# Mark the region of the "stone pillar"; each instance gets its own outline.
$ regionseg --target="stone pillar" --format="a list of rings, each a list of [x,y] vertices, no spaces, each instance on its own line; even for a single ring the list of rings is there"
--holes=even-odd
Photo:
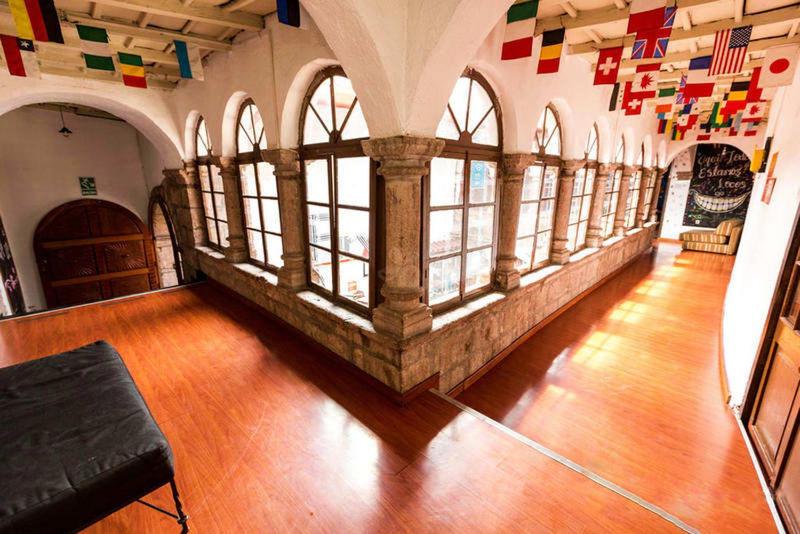
[[[196,260],[195,247],[205,245],[207,241],[207,232],[196,164],[194,161],[185,161],[182,169],[163,169],[166,198],[174,218],[176,236],[183,263],[184,281],[191,281],[195,279],[196,272],[199,267]]]
[[[521,205],[523,178],[526,169],[535,162],[535,156],[531,154],[505,154],[502,161],[500,218],[499,227],[495,279],[495,287],[502,291],[510,291],[518,287],[520,282],[520,275],[515,265],[516,261],[516,242]]]
[[[660,193],[662,185],[662,178],[666,170],[665,168],[656,168],[654,177],[655,185],[651,202],[649,213],[647,216],[648,222],[656,222],[659,220],[659,216],[657,208],[657,203]]]
[[[373,311],[373,322],[375,329],[400,339],[408,338],[430,330],[432,326],[431,308],[419,300],[423,294],[420,272],[421,214],[421,178],[429,172],[426,164],[444,149],[444,140],[404,136],[361,141],[364,153],[380,163],[379,174],[383,176],[385,193],[386,260],[385,281],[381,292],[385,300]]]
[[[553,239],[550,254],[550,261],[554,264],[565,264],[569,262],[569,257],[571,253],[568,249],[568,227],[575,175],[576,171],[585,165],[585,160],[566,160],[562,162],[559,178],[553,227]]]
[[[240,263],[248,260],[248,251],[245,243],[242,202],[239,193],[239,175],[235,157],[219,157],[220,173],[222,177],[228,228],[228,246],[224,250],[226,261],[233,263]]]
[[[616,166],[612,164],[600,164],[597,169],[594,186],[592,201],[590,208],[586,240],[587,247],[598,248],[602,246],[603,241],[602,214],[604,201],[608,180],[613,180],[612,176]]]
[[[306,257],[308,252],[305,245],[304,228],[305,222],[303,216],[303,194],[299,156],[296,151],[284,149],[262,150],[262,158],[274,166],[279,198],[279,207],[282,225],[283,265],[278,272],[278,281],[280,286],[297,292],[307,287]]]
[[[616,236],[621,236],[625,235],[625,214],[630,188],[630,180],[635,171],[635,166],[625,165],[623,168],[617,205],[615,213],[613,235]]]
[[[646,219],[647,214],[645,213],[647,192],[654,174],[652,168],[642,168],[642,175],[640,185],[640,191],[635,214],[635,228],[642,228]]]

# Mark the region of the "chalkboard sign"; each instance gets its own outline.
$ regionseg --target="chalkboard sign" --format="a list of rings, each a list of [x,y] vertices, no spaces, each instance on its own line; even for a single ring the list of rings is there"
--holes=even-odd
[[[712,144],[700,144],[697,149],[683,222],[685,226],[713,228],[724,220],[745,218],[753,185],[753,176],[749,169],[750,163],[749,158],[741,151],[728,145]]]

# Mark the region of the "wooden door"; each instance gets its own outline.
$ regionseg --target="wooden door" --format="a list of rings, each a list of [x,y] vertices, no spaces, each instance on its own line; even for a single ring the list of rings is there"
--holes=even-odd
[[[98,200],[79,200],[59,206],[44,217],[37,228],[34,239],[36,257],[48,308],[86,303],[147,291],[158,287],[153,241],[145,226],[137,216],[123,207],[110,202]]]

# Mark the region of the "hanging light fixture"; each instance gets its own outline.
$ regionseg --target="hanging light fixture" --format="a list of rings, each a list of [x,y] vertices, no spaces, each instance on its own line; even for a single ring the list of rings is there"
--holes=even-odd
[[[66,126],[63,114],[63,108],[59,108],[60,115],[62,124],[62,128],[60,129],[58,133],[59,133],[66,138],[70,138],[69,137],[73,132]]]

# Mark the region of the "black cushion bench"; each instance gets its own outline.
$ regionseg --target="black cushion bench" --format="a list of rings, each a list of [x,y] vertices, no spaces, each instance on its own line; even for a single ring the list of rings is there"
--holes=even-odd
[[[46,533],[79,531],[166,484],[171,486],[178,515],[145,503],[177,519],[185,533],[188,529],[175,484],[172,452],[165,437],[157,425],[120,356],[112,346],[102,340],[74,350],[0,369],[0,534],[25,532]]]

